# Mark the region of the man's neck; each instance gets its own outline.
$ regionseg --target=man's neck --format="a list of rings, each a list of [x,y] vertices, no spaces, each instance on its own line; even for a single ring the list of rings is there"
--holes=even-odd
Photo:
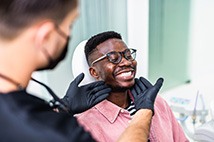
[[[34,62],[29,58],[31,57],[24,58],[22,58],[26,56],[22,54],[26,54],[26,50],[23,49],[24,44],[23,46],[21,43],[19,45],[18,43],[14,45],[12,41],[11,41],[10,45],[9,43],[7,44],[3,42],[0,42],[0,74],[4,77],[0,77],[0,92],[6,93],[9,92],[14,91],[18,89],[18,86],[15,84],[19,84],[24,88],[26,87],[30,79],[31,75],[33,71],[33,67],[30,65]],[[10,81],[9,80],[13,80],[11,83],[11,81]],[[16,83],[13,83],[14,80]],[[8,78],[10,79],[6,79],[4,78]]]
[[[129,100],[128,102],[129,98],[128,100],[129,95],[128,94],[128,89],[127,91],[121,92],[110,92],[112,93],[108,96],[107,100],[108,100],[113,103],[122,108],[126,108],[129,104]]]

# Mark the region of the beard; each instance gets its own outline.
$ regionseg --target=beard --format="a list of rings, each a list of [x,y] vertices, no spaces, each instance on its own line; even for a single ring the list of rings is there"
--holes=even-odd
[[[110,84],[110,88],[112,89],[112,92],[124,92],[130,89],[132,87],[127,87],[115,86],[111,86]]]

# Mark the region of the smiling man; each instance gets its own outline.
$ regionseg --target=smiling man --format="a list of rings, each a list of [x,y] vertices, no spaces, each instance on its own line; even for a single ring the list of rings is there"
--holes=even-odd
[[[153,86],[145,78],[135,79],[136,70],[137,62],[135,59],[137,50],[129,48],[122,39],[121,35],[113,31],[109,31],[98,34],[94,36],[89,39],[85,46],[85,53],[88,64],[90,66],[89,69],[90,74],[97,80],[103,80],[106,84],[110,86],[112,90],[109,95],[107,99],[101,102],[92,108],[76,116],[79,122],[84,126],[86,130],[90,131],[94,138],[102,142],[112,142],[116,141],[121,134],[126,128],[134,115],[139,105],[138,101],[135,97],[133,90],[134,87],[138,93],[139,88],[139,80],[143,81],[146,86]],[[180,126],[173,115],[172,111],[167,104],[161,97],[157,96],[154,107],[154,114],[151,125],[150,130],[149,141],[162,141],[181,142],[188,141],[185,136]]]

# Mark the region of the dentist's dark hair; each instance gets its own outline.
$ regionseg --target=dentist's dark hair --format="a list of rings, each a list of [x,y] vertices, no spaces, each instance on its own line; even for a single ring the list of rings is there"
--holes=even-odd
[[[7,39],[11,39],[17,36],[21,30],[22,30],[28,26],[39,21],[39,20],[46,19],[52,20],[57,24],[59,24],[69,12],[73,10],[77,7],[78,1],[79,0],[43,0],[41,3],[41,0],[0,0],[0,37],[3,38]]]

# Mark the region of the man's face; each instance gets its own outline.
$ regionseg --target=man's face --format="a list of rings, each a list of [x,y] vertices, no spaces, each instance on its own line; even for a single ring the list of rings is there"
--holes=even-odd
[[[122,59],[120,63],[116,64],[112,63],[106,58],[100,61],[95,63],[92,67],[96,70],[98,80],[102,80],[106,82],[106,84],[110,85],[113,91],[123,91],[128,89],[132,86],[134,85],[134,79],[136,72],[136,67],[137,63],[136,60],[129,61],[122,56]],[[91,59],[94,60],[112,51],[121,52],[128,48],[127,46],[122,40],[114,38],[115,39],[110,39],[100,44],[96,47],[98,49],[91,55]]]

